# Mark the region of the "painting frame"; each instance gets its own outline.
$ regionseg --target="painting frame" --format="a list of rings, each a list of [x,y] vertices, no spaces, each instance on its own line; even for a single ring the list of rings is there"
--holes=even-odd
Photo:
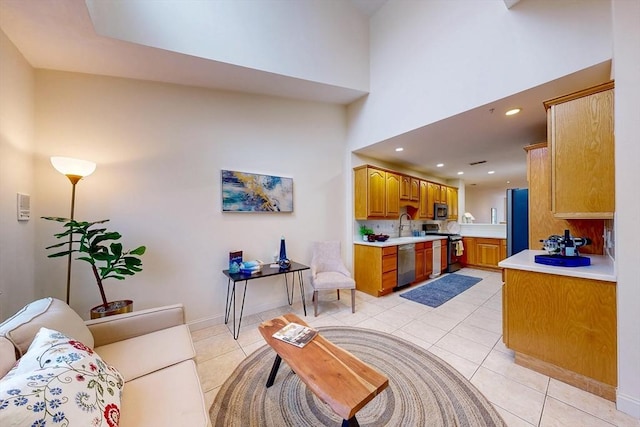
[[[293,213],[293,178],[249,172],[245,172],[221,169],[221,194],[222,212],[263,213]]]

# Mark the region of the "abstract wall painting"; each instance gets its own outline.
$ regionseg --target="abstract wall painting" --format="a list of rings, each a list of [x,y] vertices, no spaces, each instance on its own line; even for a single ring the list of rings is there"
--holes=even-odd
[[[234,171],[221,170],[222,184],[222,212],[293,212],[293,179],[290,178]]]

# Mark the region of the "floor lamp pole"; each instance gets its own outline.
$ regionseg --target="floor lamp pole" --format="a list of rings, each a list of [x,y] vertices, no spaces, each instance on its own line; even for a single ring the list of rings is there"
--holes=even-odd
[[[69,241],[69,252],[67,266],[66,296],[66,303],[69,304],[70,298],[70,290],[71,268],[72,254],[73,232],[73,228],[70,228]],[[72,186],[71,205],[70,220],[74,220],[75,200],[76,185],[82,177],[77,175],[66,175],[71,182]]]

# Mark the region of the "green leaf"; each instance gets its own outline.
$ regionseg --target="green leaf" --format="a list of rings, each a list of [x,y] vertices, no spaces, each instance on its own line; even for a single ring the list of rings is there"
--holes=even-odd
[[[112,243],[110,246],[110,248],[112,252],[116,257],[120,257],[122,254],[122,244],[120,243]]]
[[[142,255],[144,254],[146,250],[146,246],[141,246],[137,248],[131,251],[130,250],[130,254],[135,255]]]

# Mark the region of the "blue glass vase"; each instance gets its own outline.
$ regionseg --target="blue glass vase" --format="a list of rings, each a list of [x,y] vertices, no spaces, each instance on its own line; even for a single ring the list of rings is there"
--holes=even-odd
[[[283,236],[281,239],[280,246],[280,250],[278,262],[279,266],[281,269],[285,269],[289,267],[290,266],[290,262],[287,257],[286,253],[286,249],[285,240]]]

